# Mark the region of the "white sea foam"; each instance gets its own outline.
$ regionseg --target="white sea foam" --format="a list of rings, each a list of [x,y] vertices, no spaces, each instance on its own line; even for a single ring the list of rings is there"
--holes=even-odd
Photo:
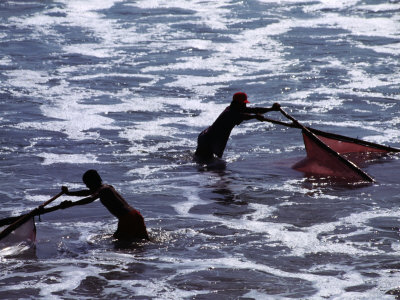
[[[40,153],[39,156],[43,158],[43,164],[45,165],[49,165],[59,163],[63,163],[63,164],[67,163],[72,164],[93,164],[98,162],[96,156],[92,154],[65,154],[45,153]]]
[[[205,5],[205,2],[197,0],[193,1],[179,1],[179,3],[172,3],[168,1],[164,0],[160,1],[150,0],[140,0],[131,5],[145,9],[165,8],[178,7],[181,9],[192,10],[200,20],[201,23],[213,29],[225,29],[228,20],[226,15],[230,12],[226,7],[229,3],[229,1],[206,1],[207,5]]]
[[[345,272],[344,276],[330,276],[318,275],[310,273],[301,272],[295,273],[283,271],[266,265],[254,263],[239,255],[235,257],[227,257],[215,259],[203,259],[199,260],[193,259],[189,260],[185,259],[174,259],[171,263],[171,259],[164,258],[165,263],[172,264],[173,268],[178,270],[178,275],[188,276],[193,272],[201,270],[208,270],[211,274],[213,269],[217,270],[223,268],[237,270],[251,270],[273,275],[279,278],[283,278],[302,279],[309,282],[312,282],[317,291],[314,295],[306,297],[309,299],[333,298],[348,299],[352,299],[357,294],[350,294],[344,290],[348,287],[360,285],[364,284],[364,277],[359,274],[359,272],[353,270],[351,266],[347,267],[331,265],[324,265],[324,270],[329,269],[337,269]],[[369,294],[381,295],[381,292],[377,291]],[[287,299],[278,295],[277,299]]]
[[[5,74],[8,78],[7,83],[11,86],[27,89],[29,90],[34,89],[46,89],[42,84],[46,83],[50,79],[47,73],[42,71],[24,70],[14,70],[5,72]]]
[[[368,211],[360,213],[355,213],[333,222],[317,224],[297,231],[287,230],[292,226],[282,223],[273,223],[262,221],[262,219],[272,215],[276,208],[272,208],[262,205],[252,204],[251,207],[256,209],[256,212],[249,215],[245,215],[242,219],[233,221],[213,215],[198,215],[194,213],[190,213],[191,208],[207,203],[199,197],[195,188],[191,187],[190,189],[182,188],[186,193],[187,200],[173,205],[176,211],[182,216],[201,219],[213,222],[221,222],[226,226],[237,229],[268,234],[270,242],[286,245],[291,251],[288,255],[302,256],[312,253],[342,253],[350,255],[358,255],[385,254],[385,251],[370,247],[370,241],[360,242],[341,242],[341,240],[367,233],[372,229],[366,225],[370,219],[380,217],[392,217],[398,214],[392,210]],[[355,226],[359,229],[348,234],[335,234],[335,239],[331,239],[332,234],[327,234],[334,231],[337,227],[346,226]],[[324,198],[326,195],[314,193],[316,198]],[[326,238],[320,238],[322,233],[327,233]],[[300,193],[308,193],[308,190]],[[284,205],[290,205],[290,203],[284,203]],[[364,244],[366,247],[359,247]]]
[[[77,44],[66,46],[64,47],[64,51],[68,53],[78,53],[87,56],[92,56],[100,58],[110,57],[113,56],[113,49],[108,49],[101,45],[97,44],[90,44],[86,43],[84,44]]]
[[[12,65],[12,58],[9,56],[5,56],[1,58],[0,59],[0,65],[4,66],[8,66]],[[0,38],[1,40],[1,36]]]
[[[400,10],[400,4],[399,4],[395,2],[390,2],[392,3],[371,4],[365,5],[361,5],[357,6],[358,11],[359,10],[363,10],[367,12],[371,12],[369,11],[376,12],[390,12],[394,11],[395,12],[399,10]]]
[[[244,229],[258,232],[260,228],[269,235],[269,243],[288,246],[291,250],[287,255],[303,256],[313,253],[340,253],[360,257],[381,254],[387,255],[387,251],[382,251],[375,248],[371,248],[369,240],[354,242],[341,242],[340,240],[351,239],[352,236],[360,236],[374,229],[368,226],[368,220],[379,217],[389,217],[398,215],[391,210],[381,210],[353,214],[334,222],[315,225],[308,228],[304,228],[300,231],[288,231],[283,224],[264,222],[253,222],[245,215],[245,222],[224,220],[220,219],[225,226]],[[337,297],[343,299],[352,299],[357,293],[346,292],[347,288],[365,284],[365,277],[351,266],[347,267],[328,263],[321,264],[303,272],[292,273],[287,272],[261,264],[257,264],[244,258],[234,257],[220,259],[194,260],[173,260],[179,274],[189,274],[193,272],[197,272],[202,269],[207,270],[211,268],[233,268],[241,270],[256,270],[268,273],[280,277],[298,278],[311,282],[318,291],[309,299],[318,299],[322,297]],[[347,226],[345,225],[358,227],[358,229],[349,233],[339,234],[334,234],[335,239],[330,239],[330,234],[323,238],[318,237],[326,233],[332,233],[339,226]],[[273,212],[268,208],[265,212],[263,205],[253,205],[254,208],[261,209],[252,215],[256,218],[265,216]],[[331,275],[333,276],[317,275],[318,271],[325,271],[328,270],[336,270],[342,272],[341,276]],[[384,275],[379,286],[389,289],[395,286],[395,281],[385,282],[388,278]],[[187,204],[198,205],[198,196],[195,201],[192,194]],[[179,210],[186,216],[191,206],[183,205],[184,210]],[[377,295],[381,292],[376,289],[369,291],[368,295]],[[216,222],[218,218],[206,216],[206,220]],[[194,213],[190,217],[197,217]],[[205,216],[199,216],[202,220]]]
[[[237,46],[233,48],[232,44],[213,44],[209,41],[199,40],[186,40],[187,45],[203,49],[215,48],[218,52],[209,58],[197,57],[184,58],[182,62],[165,66],[153,66],[142,69],[145,72],[172,69],[204,69],[223,70],[224,74],[209,78],[201,76],[181,75],[173,82],[166,86],[189,88],[201,95],[213,95],[222,87],[223,83],[248,73],[253,67],[255,71],[262,69],[274,70],[275,73],[284,71],[284,66],[288,63],[280,56],[283,50],[281,45],[269,37],[284,33],[295,27],[304,27],[321,26],[321,22],[325,24],[336,24],[344,27],[354,23],[354,18],[344,18],[334,14],[329,14],[322,19],[310,20],[282,20],[262,28],[246,31],[236,40]],[[78,52],[85,55],[92,55],[100,57],[113,56],[112,48],[121,43],[122,36],[126,37],[128,33],[109,21],[103,22],[101,14],[94,12],[102,7],[108,8],[114,5],[117,1],[108,1],[100,7],[79,1],[67,3],[68,18],[35,16],[24,20],[19,26],[50,26],[61,21],[93,29],[96,34],[103,39],[103,43],[99,44],[72,45],[65,46],[64,50],[69,53]],[[69,119],[69,125],[64,122],[53,122],[51,128],[65,132],[72,137],[80,139],[88,137],[97,138],[95,133],[81,133],[91,128],[114,128],[109,126],[111,121],[103,116],[98,116],[98,112],[108,110],[103,106],[93,113],[86,123],[82,123],[81,114],[74,114],[73,109],[68,110],[68,118],[62,112],[67,110],[55,107],[43,111],[46,115],[60,119]],[[122,133],[121,137],[135,136],[135,139],[141,140],[153,132],[163,132],[171,135],[177,132],[164,129],[164,124],[182,122],[178,117],[174,119],[158,120],[154,123],[140,126],[129,133]],[[27,89],[40,89],[40,85],[46,82],[50,78],[45,74],[30,71],[29,81],[23,80],[22,74],[15,73],[9,75],[15,79],[10,79],[9,83],[14,86],[23,87]],[[353,79],[345,89],[353,88],[355,84],[364,89],[385,83],[375,78],[371,78],[362,70],[353,70],[352,75]],[[246,56],[265,58],[267,52],[268,56],[264,63],[257,62],[253,65],[249,62],[245,62],[246,66],[232,65],[231,61],[244,55],[243,49],[250,51]],[[325,100],[313,104],[313,109],[317,112],[327,112],[333,105],[341,105],[337,101]],[[215,113],[206,112],[202,114],[200,118],[190,119],[197,124],[202,123],[202,127],[210,124],[215,117]],[[141,1],[133,5],[143,8],[168,7],[170,3]],[[201,14],[202,9],[200,3],[186,3],[182,8],[191,9]],[[342,7],[344,3],[320,2],[323,7]],[[217,15],[219,20],[223,19],[225,9],[220,9],[223,5],[219,4],[214,7],[219,9]],[[59,86],[52,89],[64,94],[70,88],[66,86]],[[213,23],[215,28],[225,28],[215,24],[220,22],[208,17],[207,23]],[[84,78],[92,78],[100,75],[81,75],[74,77],[78,80]],[[87,111],[88,106],[77,105],[76,108],[80,111]],[[27,128],[35,125],[26,122],[20,126]],[[377,26],[375,20],[370,20],[369,26]],[[161,32],[168,31],[168,27],[156,29]],[[140,138],[136,133],[145,131]],[[116,111],[123,111],[125,107],[120,107]],[[109,32],[118,32],[117,37]],[[167,47],[181,47],[173,44]],[[86,97],[94,96],[87,93]],[[257,81],[257,75],[252,79]],[[77,91],[81,96],[83,91]],[[143,86],[152,86],[147,83]],[[134,34],[132,30],[128,35]],[[46,93],[42,90],[42,96]],[[314,94],[319,90],[313,90]],[[44,125],[38,128],[43,129]],[[103,26],[98,26],[99,22]],[[341,67],[339,63],[335,65]]]
[[[27,251],[31,248],[31,246],[26,244],[27,243],[22,243],[10,246],[9,246],[4,247],[0,242],[0,262],[2,262],[2,260],[7,260],[7,257],[10,256],[15,256],[20,255]],[[4,229],[6,228],[2,228],[0,229]]]
[[[280,1],[264,0],[259,2],[273,5],[274,10],[263,12],[271,21],[267,25],[239,27],[242,20],[232,13],[230,1],[142,1],[134,2],[116,1],[62,1],[59,8],[50,8],[45,11],[9,18],[7,25],[29,32],[22,37],[15,37],[14,42],[38,39],[57,40],[62,49],[52,54],[56,57],[68,54],[94,57],[92,64],[61,65],[55,70],[18,68],[4,71],[4,88],[15,97],[28,98],[40,104],[41,113],[47,118],[4,125],[10,128],[63,132],[71,140],[102,139],[101,129],[118,131],[115,140],[129,143],[127,154],[116,151],[115,155],[140,157],[143,161],[128,163],[127,167],[138,166],[125,174],[137,178],[125,184],[130,192],[147,194],[162,193],[172,197],[176,193],[179,203],[164,203],[177,213],[165,221],[187,220],[183,226],[190,227],[195,219],[226,228],[244,236],[254,235],[266,237],[259,242],[266,246],[288,248],[282,255],[301,258],[316,252],[355,257],[387,255],[395,260],[399,244],[393,241],[392,252],[377,249],[367,240],[357,239],[374,231],[368,220],[375,218],[397,218],[398,209],[354,212],[349,216],[296,229],[292,224],[269,221],[277,211],[298,205],[298,196],[320,201],[342,199],[341,193],[305,187],[303,178],[276,183],[265,182],[271,197],[278,197],[282,204],[269,205],[249,202],[247,213],[235,220],[212,213],[197,213],[195,208],[210,204],[213,200],[201,196],[205,188],[216,183],[224,176],[235,182],[237,191],[242,188],[228,167],[227,175],[181,172],[178,163],[159,163],[150,159],[151,154],[168,155],[168,149],[194,148],[197,133],[212,123],[229,103],[232,91],[243,83],[250,88],[282,77],[281,87],[289,86],[285,81],[288,75],[295,85],[300,85],[305,77],[320,84],[321,68],[315,66],[306,74],[288,73],[303,61],[291,56],[291,48],[284,45],[285,35],[300,29],[337,29],[343,33],[333,36],[339,41],[349,43],[349,49],[363,49],[378,55],[374,67],[397,64],[395,56],[399,54],[398,42],[377,45],[361,42],[364,37],[380,37],[398,40],[399,17],[361,16],[367,12],[381,13],[398,10],[399,4],[358,5],[358,1]],[[217,257],[204,258],[188,257],[173,248],[181,241],[172,241],[164,252],[163,245],[152,245],[139,255],[103,249],[91,252],[86,243],[92,243],[99,227],[104,228],[104,222],[80,222],[70,226],[82,233],[70,243],[79,248],[71,250],[67,241],[53,257],[47,260],[46,269],[28,274],[40,279],[5,287],[9,291],[37,288],[43,298],[79,297],[68,293],[76,288],[88,277],[101,278],[110,269],[117,274],[131,268],[129,264],[138,262],[161,269],[158,279],[144,277],[147,273],[140,274],[142,280],[113,279],[101,293],[126,297],[125,292],[156,298],[189,298],[216,291],[203,286],[201,290],[185,290],[172,283],[175,277],[203,271],[210,271],[210,267],[241,271],[251,270],[281,278],[303,279],[318,290],[306,299],[328,299],[385,298],[381,293],[398,285],[398,271],[375,270],[380,276],[372,279],[361,274],[363,266],[315,262],[315,266],[288,272],[271,264],[256,263],[242,254],[240,246],[227,244],[227,248],[237,247],[241,251],[224,252],[223,246],[215,243],[185,246],[194,238],[208,238],[207,234],[197,232],[203,228],[170,229],[182,239],[186,250],[192,253],[202,247],[219,251]],[[369,72],[370,62],[350,63],[336,54],[315,59],[324,67],[340,71],[338,85],[296,87],[282,95],[281,102],[303,116],[299,120],[308,122],[307,114],[324,115],[346,103],[343,95],[362,97],[367,107],[354,108],[367,114],[369,107],[390,111],[400,96],[394,93],[389,101],[379,100],[387,96],[378,88],[399,84],[398,72],[374,75]],[[338,123],[333,118],[322,118],[321,124],[369,130],[378,134],[363,138],[375,142],[396,141],[398,134],[396,130],[383,128],[378,120],[371,122],[353,120]],[[63,163],[72,165],[106,163],[93,154],[46,153],[41,151],[38,155],[46,166]],[[144,80],[137,87],[108,91],[74,85],[82,81],[94,81],[113,77]],[[107,18],[103,11],[115,6],[115,10],[144,9],[143,13],[125,19]],[[142,96],[142,91],[185,89],[195,95],[175,97],[165,96]],[[60,27],[87,34],[89,40],[72,42],[60,33]],[[232,136],[257,131],[263,124],[248,122],[235,129]],[[184,28],[192,26],[204,29],[205,34],[221,31],[214,36],[225,39],[216,42]],[[132,113],[132,122],[125,126],[119,126],[112,113]],[[161,16],[174,21],[147,24],[146,20],[154,17],[153,10],[167,12]],[[349,287],[367,283],[377,286],[365,292],[348,292]],[[309,17],[291,17],[278,15],[295,9],[303,10]],[[0,65],[13,66],[18,63],[14,56],[0,59]],[[28,277],[26,273],[11,272],[8,268],[1,279],[7,280],[12,276]],[[158,63],[151,55],[170,54],[175,58]],[[254,290],[243,296],[254,297],[268,297],[263,291]],[[144,50],[133,53],[126,46],[142,43]],[[148,120],[135,120],[136,114],[153,113]],[[280,144],[263,150],[264,153],[279,153]],[[350,233],[335,233],[342,226],[355,227]],[[113,69],[115,65],[132,67],[132,73]],[[34,136],[30,141],[29,151],[35,151],[38,139]],[[97,103],[100,97],[111,97],[113,104]],[[4,146],[3,150],[18,153],[19,146]],[[395,116],[385,125],[395,127],[400,122]],[[68,233],[68,226],[61,222],[53,224]],[[27,199],[36,203],[47,197],[35,196]],[[229,157],[228,164],[235,162],[240,157],[236,154]],[[106,231],[111,232],[116,224],[107,222]],[[257,19],[251,16],[245,21],[257,25]],[[303,146],[284,147],[290,153]],[[317,274],[326,270],[333,270],[335,275]],[[149,201],[151,221],[160,217],[152,212]],[[226,95],[226,99],[211,99],[218,94]],[[24,212],[26,208],[13,208],[15,212]],[[191,55],[200,49],[207,54]]]

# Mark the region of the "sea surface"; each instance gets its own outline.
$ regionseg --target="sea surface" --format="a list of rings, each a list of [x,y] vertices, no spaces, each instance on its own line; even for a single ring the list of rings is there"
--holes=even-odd
[[[111,184],[144,216],[152,242],[120,245],[111,238],[118,222],[99,202],[49,213],[36,218],[37,236],[36,247],[0,248],[0,299],[395,299],[400,293],[400,154],[391,154],[365,161],[358,166],[376,180],[373,184],[339,182],[333,179],[306,175],[290,168],[306,156],[300,130],[251,119],[234,128],[222,161],[212,166],[198,164],[192,160],[198,134],[213,122],[231,101],[233,93],[241,91],[248,93],[251,106],[270,107],[275,101],[304,125],[323,130],[400,148],[400,1],[274,0],[235,1],[181,0],[82,0],[36,1],[0,1],[0,218],[18,215],[33,209],[59,192],[63,184],[72,190],[84,188],[81,178],[86,169],[97,169],[105,183]],[[270,112],[265,116],[287,121],[279,112]],[[78,198],[63,196],[49,206]]]

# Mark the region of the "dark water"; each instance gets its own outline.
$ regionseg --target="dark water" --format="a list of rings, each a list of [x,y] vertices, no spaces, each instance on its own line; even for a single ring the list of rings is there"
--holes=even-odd
[[[83,188],[80,178],[86,169],[96,168],[107,183],[113,184],[144,216],[153,242],[126,247],[115,245],[111,237],[117,221],[98,203],[47,214],[37,224],[38,233],[36,249],[1,249],[0,299],[379,299],[391,299],[400,285],[399,242],[399,156],[391,155],[366,162],[361,167],[377,181],[368,185],[345,185],[305,176],[290,167],[306,155],[299,130],[254,121],[247,122],[234,129],[224,156],[226,168],[214,170],[205,169],[192,161],[198,133],[213,122],[237,91],[246,91],[253,106],[267,106],[277,101],[304,124],[337,133],[399,147],[400,55],[400,2],[394,1],[107,1],[4,1],[0,3],[0,141],[0,218],[18,214],[35,207],[59,192],[61,185]],[[270,117],[282,118],[275,112]]]

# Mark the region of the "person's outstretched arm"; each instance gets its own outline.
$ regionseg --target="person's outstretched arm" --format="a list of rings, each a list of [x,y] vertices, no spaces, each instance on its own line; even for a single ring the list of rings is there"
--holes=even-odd
[[[64,200],[66,201],[61,202],[60,206],[64,209],[72,206],[79,205],[83,205],[88,204],[94,201],[98,198],[99,198],[99,195],[97,193],[90,196],[74,202],[69,200]]]
[[[265,121],[265,119],[263,115],[261,114],[242,114],[242,117],[244,121],[250,120],[252,119],[256,119],[260,121]]]
[[[72,196],[80,196],[78,197],[90,196],[92,193],[89,189],[76,191],[69,191],[68,187],[64,186],[62,186],[62,191],[63,191],[65,195]]]
[[[280,105],[281,104],[275,103],[270,107],[269,108],[259,107],[246,107],[246,113],[263,114],[272,111],[279,111]]]

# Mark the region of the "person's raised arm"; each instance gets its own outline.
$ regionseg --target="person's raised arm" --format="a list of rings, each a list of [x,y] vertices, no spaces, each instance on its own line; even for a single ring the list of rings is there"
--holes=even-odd
[[[279,103],[274,103],[271,107],[267,108],[261,107],[246,107],[246,108],[245,112],[248,113],[259,114],[263,114],[272,111],[279,111],[280,105]]]
[[[247,120],[256,119],[260,121],[264,121],[265,119],[263,115],[259,114],[242,114],[242,119],[246,121]]]
[[[281,106],[280,105],[279,103],[275,103],[269,108],[259,108],[261,107],[250,108],[246,107],[245,113],[242,114],[243,120],[247,120],[256,119],[260,121],[264,121],[265,120],[262,114],[271,111],[279,111]]]
[[[257,119],[259,115],[260,116],[262,116],[257,114],[243,113],[242,115],[242,119],[245,121],[253,119]]]
[[[98,198],[99,198],[99,196],[96,192],[96,194],[94,194],[89,197],[84,198],[80,200],[74,202],[69,200],[64,200],[66,201],[61,202],[60,206],[64,209],[72,206],[79,205],[83,205],[88,204],[94,201]]]
[[[62,186],[62,191],[63,191],[65,195],[74,196],[78,196],[82,197],[91,195],[92,193],[89,189],[85,190],[73,191],[69,191],[68,187],[64,186]]]

